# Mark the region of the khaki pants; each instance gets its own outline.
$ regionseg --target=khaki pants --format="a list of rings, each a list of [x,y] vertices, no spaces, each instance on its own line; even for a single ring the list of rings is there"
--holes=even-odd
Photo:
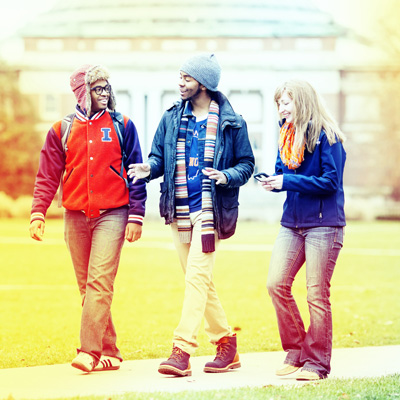
[[[181,243],[178,236],[177,222],[171,224],[174,243],[178,253],[185,277],[185,292],[181,318],[178,326],[174,332],[173,344],[187,353],[193,354],[197,346],[198,348],[197,336],[203,317],[205,318],[205,330],[210,339],[210,342],[214,344],[223,337],[227,336],[231,336],[231,329],[228,325],[226,316],[216,292],[213,282],[213,270],[215,259],[215,252],[211,253],[203,253],[201,241],[201,211],[190,214],[192,229],[192,238],[191,243]],[[215,247],[217,251],[219,242],[216,235]]]

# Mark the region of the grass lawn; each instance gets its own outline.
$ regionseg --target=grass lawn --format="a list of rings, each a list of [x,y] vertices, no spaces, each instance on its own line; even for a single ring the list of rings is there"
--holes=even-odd
[[[0,249],[2,262],[0,266],[0,368],[6,368],[71,362],[79,345],[80,299],[69,255],[63,240],[63,223],[58,220],[47,220],[44,243],[38,243],[29,238],[27,220],[0,220]],[[400,344],[400,224],[392,222],[376,222],[372,223],[350,222],[346,229],[345,246],[339,258],[332,282],[332,299],[334,326],[334,348]],[[118,343],[125,360],[168,357],[171,349],[171,337],[179,319],[184,287],[183,277],[171,239],[169,227],[158,221],[146,221],[140,243],[125,245],[116,282],[112,312],[118,335]],[[214,277],[217,288],[231,325],[237,333],[240,352],[268,351],[281,350],[274,311],[265,287],[269,257],[279,226],[253,222],[240,222],[236,236],[220,244]],[[257,399],[289,400],[328,399],[400,399],[399,375],[378,378],[343,380],[331,379],[298,387],[276,387],[272,386],[215,391],[170,393],[132,393],[120,396],[112,396],[112,400],[131,400],[154,399],[160,400]],[[306,322],[308,318],[304,271],[300,271],[295,283],[294,293]],[[215,354],[202,330],[199,335],[200,346],[196,355]],[[77,399],[97,400],[111,398],[91,396]]]
[[[399,375],[393,375],[385,377],[364,379],[330,379],[314,383],[306,384],[299,386],[266,386],[259,388],[243,388],[227,390],[201,391],[203,392],[189,391],[174,393],[163,393],[159,392],[151,393],[132,393],[124,395],[101,397],[96,396],[84,397],[76,397],[57,400],[211,400],[293,400],[315,400],[319,399],[328,400],[400,400]]]
[[[27,220],[0,220],[0,247],[2,262],[0,266],[0,322],[0,368],[29,366],[70,362],[79,346],[80,299],[69,255],[63,240],[63,225],[61,220],[47,220],[44,243],[36,242],[29,238]],[[400,343],[400,224],[392,222],[357,223],[352,221],[346,229],[345,246],[339,258],[332,282],[332,300],[334,324],[334,347],[380,346]],[[160,220],[145,222],[142,239],[136,244],[128,244],[124,247],[116,282],[112,312],[118,335],[118,343],[125,360],[167,357],[170,353],[172,333],[179,320],[184,287],[183,277],[172,242],[169,228]],[[237,333],[239,352],[272,351],[281,349],[274,310],[265,287],[269,257],[279,226],[253,222],[240,222],[237,233],[233,238],[223,242],[217,255],[215,282],[230,323]],[[294,292],[306,322],[308,317],[304,271],[301,271],[295,283]],[[199,335],[200,346],[196,355],[214,354],[214,350],[203,331]]]

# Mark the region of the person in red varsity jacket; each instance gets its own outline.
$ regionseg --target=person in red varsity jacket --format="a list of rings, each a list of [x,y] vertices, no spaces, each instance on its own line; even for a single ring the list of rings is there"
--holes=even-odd
[[[113,285],[117,270],[124,239],[132,243],[141,237],[143,219],[145,214],[146,188],[143,180],[133,183],[122,166],[142,162],[142,158],[138,135],[134,123],[124,115],[123,139],[121,144],[110,112],[115,110],[115,98],[110,84],[108,71],[102,66],[85,65],[76,70],[69,80],[77,100],[77,104],[71,128],[65,146],[61,143],[61,121],[55,123],[48,132],[40,157],[39,168],[35,183],[31,217],[30,234],[33,239],[41,241],[44,233],[46,212],[54,197],[62,175],[62,202],[64,209],[65,240],[72,259],[83,305],[80,335],[81,346],[76,357],[72,362],[72,366],[85,371],[118,369],[122,360],[121,354],[116,345],[116,332],[112,321],[110,309],[113,296]],[[124,164],[122,156],[125,152],[127,158]]]

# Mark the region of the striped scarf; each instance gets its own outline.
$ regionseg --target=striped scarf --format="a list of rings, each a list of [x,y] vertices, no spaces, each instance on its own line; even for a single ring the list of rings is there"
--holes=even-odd
[[[182,243],[190,243],[192,230],[188,197],[186,169],[185,147],[186,137],[188,129],[188,117],[182,117],[181,124],[179,130],[176,149],[175,193],[176,205],[176,215],[178,227],[179,238]],[[213,208],[211,192],[211,180],[205,176],[202,181],[202,208],[201,212],[202,220],[202,229],[201,233],[202,243],[202,251],[206,253],[215,251],[214,220]],[[204,156],[204,168],[213,167],[214,155],[217,129],[219,120],[219,106],[215,101],[211,101],[207,122]]]
[[[305,143],[298,152],[294,152],[295,128],[292,123],[287,123],[285,122],[282,126],[280,130],[279,143],[280,156],[282,161],[288,168],[293,170],[299,167],[304,159]]]

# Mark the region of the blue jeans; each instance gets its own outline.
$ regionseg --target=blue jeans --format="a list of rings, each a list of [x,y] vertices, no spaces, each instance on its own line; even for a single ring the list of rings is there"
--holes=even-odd
[[[119,263],[120,256],[124,240],[125,230],[128,218],[128,207],[107,210],[96,218],[87,218],[83,212],[77,211],[65,210],[64,216],[65,228],[65,241],[70,252],[81,297],[83,307],[81,321],[80,339],[81,347],[78,351],[83,351],[93,356],[98,360],[102,354],[122,359],[120,352],[116,345],[116,332],[113,324],[110,310],[113,296],[113,287]]]
[[[281,227],[272,252],[267,283],[267,288],[276,311],[279,331],[283,349],[287,352],[285,363],[295,366],[303,367],[304,370],[315,372],[323,379],[330,373],[330,365],[332,349],[332,319],[330,299],[330,282],[339,253],[343,245],[343,239],[344,231],[343,227],[320,227],[297,229]],[[307,300],[310,314],[310,325],[306,333],[301,316],[291,291],[292,285],[296,275],[306,261]]]

